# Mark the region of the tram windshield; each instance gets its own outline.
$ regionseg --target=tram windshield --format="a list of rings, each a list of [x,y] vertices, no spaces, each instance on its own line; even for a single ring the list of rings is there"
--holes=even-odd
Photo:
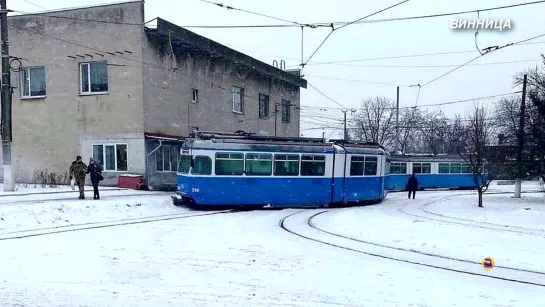
[[[178,169],[178,173],[187,174],[189,173],[191,166],[192,155],[181,155],[180,157]]]

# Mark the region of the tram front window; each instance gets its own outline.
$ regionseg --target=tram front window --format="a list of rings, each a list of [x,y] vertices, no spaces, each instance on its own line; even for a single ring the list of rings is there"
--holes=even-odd
[[[191,155],[182,155],[180,158],[178,170],[178,172],[184,174],[188,174],[191,167],[191,163],[192,157]]]

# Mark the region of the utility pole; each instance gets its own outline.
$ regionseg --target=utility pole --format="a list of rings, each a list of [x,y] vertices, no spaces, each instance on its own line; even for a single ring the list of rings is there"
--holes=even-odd
[[[517,163],[518,165],[516,182],[515,189],[515,198],[521,198],[521,180],[523,176],[523,167],[522,163],[524,143],[524,134],[525,112],[525,106],[527,83],[527,74],[524,75],[523,84],[522,99],[520,109],[520,115],[518,143],[518,148]]]
[[[396,110],[396,144],[395,146],[396,154],[399,150],[399,144],[400,146],[399,139],[399,105],[400,91],[399,93],[400,88],[401,87],[397,86],[397,91]]]
[[[323,127],[322,130],[322,138],[325,142],[325,131]]]
[[[14,183],[11,165],[11,153],[12,131],[11,115],[12,93],[11,84],[9,47],[7,13],[8,13],[6,0],[0,0],[0,5],[1,9],[0,14],[0,34],[2,43],[1,47],[2,61],[1,108],[1,130],[2,142],[3,164],[3,187],[4,191],[14,191]]]

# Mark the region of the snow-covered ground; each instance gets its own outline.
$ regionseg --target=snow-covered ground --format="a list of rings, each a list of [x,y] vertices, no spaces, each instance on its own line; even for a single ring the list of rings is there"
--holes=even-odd
[[[487,272],[478,264],[484,257],[493,256],[497,266],[524,269],[544,272],[545,235],[538,235],[545,222],[537,216],[544,206],[542,194],[523,194],[522,200],[512,201],[509,194],[485,195],[484,209],[472,208],[477,197],[473,192],[420,192],[415,200],[406,200],[406,193],[391,193],[386,201],[376,206],[326,210],[293,210],[238,212],[201,216],[188,216],[206,213],[173,206],[167,192],[102,191],[101,200],[77,200],[77,192],[0,197],[0,268],[0,306],[303,306],[545,306],[544,287],[459,273],[381,258],[384,248],[368,245],[361,247],[375,256],[359,253],[360,246],[351,246],[352,251],[309,240],[287,232],[278,226],[281,220],[292,214],[285,222],[286,228],[310,238],[346,244],[342,239],[313,229],[306,223],[308,217],[327,210],[313,219],[314,225],[331,232],[377,243],[470,260],[476,263],[457,267],[484,275],[504,274],[499,267]],[[162,216],[178,219],[106,227],[7,240],[8,232],[95,222]],[[430,257],[398,250],[395,256],[425,263]],[[536,281],[535,274],[513,270],[513,279]],[[501,191],[512,191],[513,187],[499,186]],[[501,225],[522,226],[524,230]],[[500,231],[501,227],[519,232]]]

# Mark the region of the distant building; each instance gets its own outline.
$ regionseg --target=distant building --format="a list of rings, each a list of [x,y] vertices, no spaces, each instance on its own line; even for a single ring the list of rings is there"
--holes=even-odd
[[[64,174],[77,154],[82,155],[85,162],[94,156],[105,169],[105,185],[114,185],[121,174],[145,174],[150,187],[158,189],[174,186],[179,153],[179,145],[193,129],[232,132],[237,130],[277,136],[299,136],[299,122],[300,88],[306,88],[307,84],[296,72],[288,72],[267,64],[161,19],[156,19],[156,26],[144,26],[144,1],[133,1],[122,3],[15,16],[9,16],[10,55],[18,59],[11,62],[15,71],[21,63],[20,72],[12,72],[13,100],[13,138],[12,155],[16,182],[31,181],[37,172]]]

